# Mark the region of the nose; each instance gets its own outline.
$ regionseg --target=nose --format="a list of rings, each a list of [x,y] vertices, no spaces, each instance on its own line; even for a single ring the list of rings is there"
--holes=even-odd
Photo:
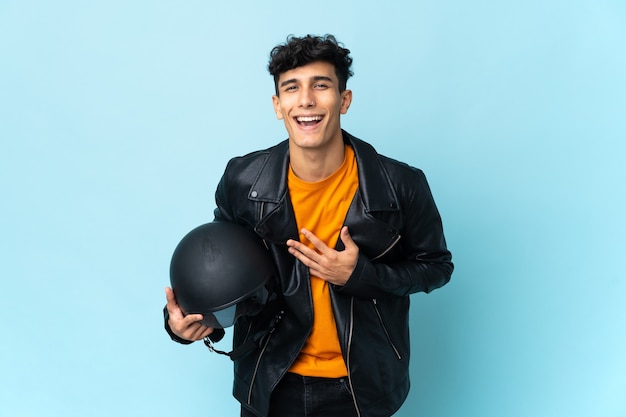
[[[315,106],[315,101],[312,94],[306,89],[302,89],[301,92],[299,99],[299,106],[303,108],[310,108]]]

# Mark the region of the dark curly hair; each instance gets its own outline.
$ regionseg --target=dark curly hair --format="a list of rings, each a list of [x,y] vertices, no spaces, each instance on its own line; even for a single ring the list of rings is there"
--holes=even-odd
[[[333,35],[328,34],[323,36],[317,36],[307,35],[303,37],[297,37],[290,35],[287,39],[286,43],[278,45],[272,49],[268,66],[268,71],[274,78],[276,94],[278,95],[278,81],[280,74],[295,68],[317,61],[324,61],[334,65],[336,74],[339,81],[339,91],[343,92],[346,88],[348,78],[354,74],[350,69],[353,59],[349,56],[350,50],[342,47],[337,41]]]

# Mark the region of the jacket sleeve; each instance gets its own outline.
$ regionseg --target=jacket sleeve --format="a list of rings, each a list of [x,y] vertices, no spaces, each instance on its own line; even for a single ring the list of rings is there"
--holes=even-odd
[[[363,298],[374,298],[386,295],[404,296],[416,292],[429,292],[446,284],[450,279],[454,267],[451,254],[446,245],[441,218],[424,175],[420,170],[415,170],[416,176],[410,187],[399,187],[397,193],[400,197],[403,214],[403,224],[399,231],[400,237],[397,245],[401,246],[379,260],[373,261],[361,253],[351,277],[343,287],[337,289],[341,292]]]

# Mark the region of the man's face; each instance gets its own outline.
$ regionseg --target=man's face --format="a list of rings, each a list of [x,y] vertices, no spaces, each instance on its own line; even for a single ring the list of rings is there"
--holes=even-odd
[[[339,93],[339,82],[333,65],[322,61],[318,61],[287,71],[279,75],[278,86],[278,94],[272,97],[275,111],[278,119],[283,119],[288,132],[291,146],[295,146],[312,150],[322,150],[331,143],[342,140],[340,122],[340,115],[346,113],[351,102],[352,93],[349,89]]]

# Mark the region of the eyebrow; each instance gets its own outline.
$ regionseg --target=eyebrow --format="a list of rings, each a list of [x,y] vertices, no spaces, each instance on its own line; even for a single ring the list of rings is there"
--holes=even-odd
[[[330,77],[326,76],[320,76],[322,75],[318,76],[315,76],[311,78],[313,82],[318,81],[327,81],[332,83],[333,81]],[[284,81],[280,83],[280,87],[283,87],[287,85],[292,83],[296,83],[299,79],[293,78]]]

